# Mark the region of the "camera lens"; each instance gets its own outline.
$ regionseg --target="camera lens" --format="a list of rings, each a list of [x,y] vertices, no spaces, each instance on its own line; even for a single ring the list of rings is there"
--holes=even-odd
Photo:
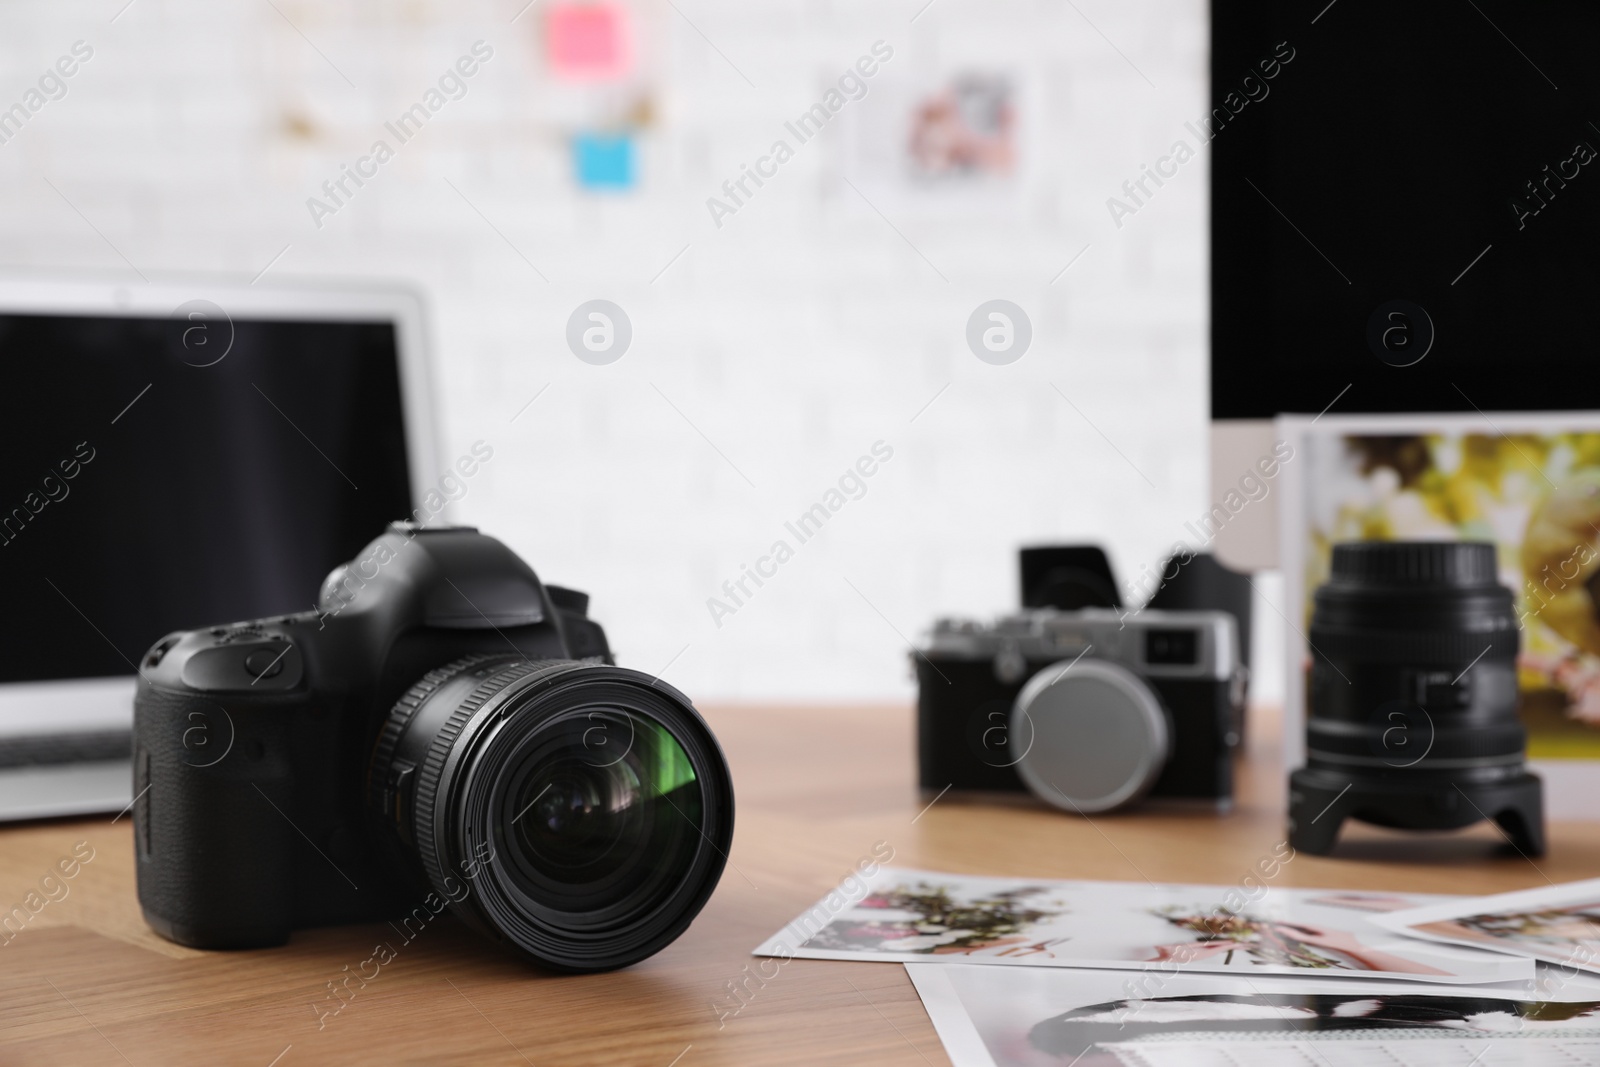
[[[528,898],[555,909],[602,908],[663,892],[678,884],[688,872],[702,843],[697,832],[703,817],[701,790],[687,751],[664,727],[622,709],[595,709],[576,713],[546,726],[510,768],[501,818],[505,826],[509,872]]]
[[[715,887],[732,840],[732,782],[715,739],[685,697],[650,676],[608,665],[477,655],[430,673],[398,702],[378,740],[369,780],[370,804],[394,828],[413,869],[419,867],[427,889],[451,904],[468,922],[553,968],[576,971],[606,970],[635,963],[665,946],[688,926]]]
[[[1524,767],[1525,733],[1516,715],[1518,630],[1510,592],[1498,584],[1494,545],[1468,542],[1365,542],[1334,545],[1330,578],[1315,594],[1309,638],[1312,661],[1308,683],[1307,766],[1291,776],[1291,844],[1306,851],[1326,853],[1346,816],[1395,829],[1453,830],[1493,817],[1513,840],[1536,852],[1543,841],[1539,783]]]

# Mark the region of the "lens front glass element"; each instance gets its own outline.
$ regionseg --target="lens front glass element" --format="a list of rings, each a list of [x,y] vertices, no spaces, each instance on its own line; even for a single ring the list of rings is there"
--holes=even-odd
[[[593,913],[619,905],[642,910],[675,891],[691,868],[701,841],[703,799],[690,756],[666,727],[637,713],[610,708],[591,708],[567,713],[530,736],[507,764],[509,778],[500,811],[500,831],[511,881],[533,904],[556,911]]]

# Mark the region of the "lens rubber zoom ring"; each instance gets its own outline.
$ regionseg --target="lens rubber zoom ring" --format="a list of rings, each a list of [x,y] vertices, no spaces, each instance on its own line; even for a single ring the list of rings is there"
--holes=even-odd
[[[1334,661],[1349,667],[1351,661],[1365,662],[1465,666],[1474,662],[1512,661],[1518,652],[1519,638],[1517,629],[1471,632],[1368,631],[1364,632],[1332,631],[1313,627],[1310,632],[1310,640],[1315,658]]]
[[[441,864],[436,843],[434,809],[445,765],[460,735],[485,703],[513,683],[532,674],[556,667],[575,668],[582,665],[572,661],[550,660],[533,661],[519,660],[485,678],[452,713],[433,739],[418,775],[414,805],[416,849],[431,885],[442,892],[446,872]]]

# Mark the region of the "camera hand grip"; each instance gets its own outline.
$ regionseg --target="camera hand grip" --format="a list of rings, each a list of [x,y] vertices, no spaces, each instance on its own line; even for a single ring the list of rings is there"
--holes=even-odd
[[[134,806],[138,893],[147,922],[164,936],[179,943],[202,948],[250,948],[284,944],[293,926],[293,828],[286,813],[291,809],[292,776],[286,761],[271,755],[282,750],[269,735],[279,717],[255,707],[229,709],[212,700],[142,685],[135,703],[135,764],[143,793]]]

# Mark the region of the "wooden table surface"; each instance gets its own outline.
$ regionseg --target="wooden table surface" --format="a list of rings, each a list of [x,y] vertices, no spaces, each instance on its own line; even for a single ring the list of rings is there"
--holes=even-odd
[[[0,830],[0,909],[10,910],[76,845],[94,855],[16,937],[0,947],[0,1065],[116,1064],[161,1067],[193,1063],[293,1067],[310,1064],[622,1065],[696,1067],[713,1064],[946,1064],[939,1041],[901,965],[790,960],[742,1002],[731,997],[729,984],[745,978],[751,949],[828,891],[881,841],[893,849],[896,864],[975,874],[1239,884],[1284,839],[1284,783],[1270,716],[1257,714],[1238,807],[1229,815],[1132,813],[1087,820],[1046,810],[944,798],[926,810],[914,786],[911,712],[903,707],[706,709],[733,767],[739,810],[732,861],[709,905],[684,936],[656,957],[624,972],[580,977],[547,976],[497,952],[451,920],[429,926],[334,1016],[319,1018],[329,981],[357,968],[392,931],[382,924],[302,932],[286,948],[211,954],[167,944],[144,926],[135,900],[129,819],[39,823]],[[1273,881],[1279,885],[1481,893],[1600,875],[1600,824],[1552,825],[1550,854],[1535,865],[1505,848],[1490,826],[1427,840],[1355,826],[1347,830],[1337,858],[1295,857]]]

